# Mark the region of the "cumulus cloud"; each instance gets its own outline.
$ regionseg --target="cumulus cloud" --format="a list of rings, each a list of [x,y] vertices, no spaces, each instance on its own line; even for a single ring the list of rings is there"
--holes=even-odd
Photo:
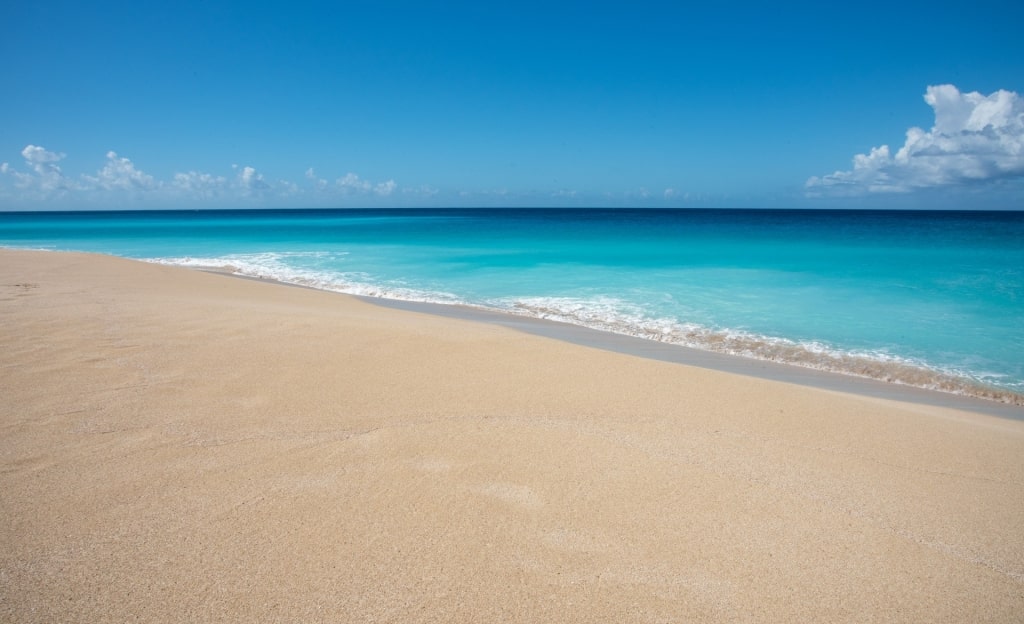
[[[228,186],[228,180],[222,176],[215,176],[211,174],[193,171],[185,173],[175,173],[173,181],[174,188],[186,195],[204,199],[210,199],[220,196]]]
[[[67,190],[72,188],[76,185],[65,176],[57,163],[67,156],[63,153],[52,152],[40,146],[29,144],[20,152],[31,173],[18,171],[4,163],[3,173],[13,176],[18,187],[44,193]]]
[[[250,166],[244,166],[239,169],[236,180],[238,185],[246,196],[258,195],[270,190],[270,185],[265,182],[263,175],[259,173],[256,169]],[[233,167],[238,168],[234,164]]]
[[[53,197],[90,196],[103,191],[149,191],[159,189],[161,184],[151,176],[136,168],[129,158],[119,157],[113,150],[107,153],[105,166],[94,176],[84,174],[74,178],[66,176],[58,163],[65,159],[66,154],[50,151],[42,147],[29,144],[21,152],[28,168],[27,172],[18,170],[6,163],[0,168],[0,173],[12,176],[16,186],[23,191],[22,199],[39,200]]]
[[[336,184],[341,191],[347,194],[372,194],[383,197],[389,196],[397,189],[397,185],[393,180],[389,180],[376,184],[364,179],[360,178],[357,174],[349,172],[344,176],[336,180]]]
[[[86,181],[98,188],[106,190],[128,190],[145,191],[157,189],[161,185],[151,176],[136,168],[130,159],[118,156],[115,151],[109,151],[106,155],[107,161],[96,177],[82,176]]]
[[[959,185],[1024,176],[1024,99],[1015,92],[1000,90],[986,96],[976,92],[962,93],[953,85],[928,86],[924,100],[934,110],[935,122],[929,132],[914,126],[907,131],[904,145],[892,155],[888,144],[873,148],[867,153],[854,156],[852,169],[809,179],[805,184],[808,195],[856,195],[868,193],[907,192],[917,189]]]
[[[305,173],[306,179],[311,181],[317,191],[325,191],[328,186],[327,180],[318,177],[311,166]]]
[[[91,205],[131,205],[144,206],[179,205],[193,201],[209,206],[217,204],[233,205],[293,205],[300,201],[302,205],[342,205],[347,196],[364,202],[368,199],[383,203],[408,192],[391,179],[379,182],[364,179],[353,173],[348,173],[333,184],[320,177],[311,166],[305,172],[307,184],[301,185],[286,179],[268,179],[254,167],[233,164],[227,176],[194,170],[174,173],[169,180],[161,180],[140,169],[132,160],[113,151],[108,151],[102,167],[93,174],[68,175],[62,169],[66,155],[35,145],[27,145],[21,152],[25,165],[14,165],[8,162],[0,162],[0,199],[36,202],[59,201],[62,206],[80,203]]]
[[[392,194],[397,187],[397,184],[392,180],[388,180],[385,182],[379,183],[374,187],[374,191],[376,195],[383,196],[388,196]]]
[[[361,179],[357,174],[349,172],[344,176],[336,180],[336,183],[339,188],[346,192],[369,192],[372,186],[370,182]]]
[[[67,157],[64,153],[59,153],[51,152],[40,146],[30,145],[29,144],[21,152],[26,162],[34,164],[55,163]]]

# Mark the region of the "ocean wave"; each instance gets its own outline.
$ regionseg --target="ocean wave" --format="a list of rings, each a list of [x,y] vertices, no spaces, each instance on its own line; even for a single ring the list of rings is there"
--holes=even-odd
[[[232,254],[215,257],[174,257],[150,258],[145,261],[161,264],[220,271],[241,276],[268,280],[333,292],[369,297],[418,302],[454,305],[467,304],[458,297],[449,293],[428,291],[393,283],[389,284],[363,272],[345,272],[334,269],[321,269],[297,266],[303,261],[316,260],[329,264],[348,254],[344,252],[311,252],[268,252],[253,254]]]
[[[782,363],[944,392],[987,399],[1015,405],[1024,405],[1024,389],[995,387],[994,383],[1005,380],[994,374],[983,375],[954,369],[941,369],[920,361],[880,351],[844,350],[816,341],[796,341],[785,338],[766,336],[735,329],[718,329],[671,319],[647,317],[640,306],[610,298],[583,299],[546,297],[504,300],[499,306],[512,313],[573,324],[604,331],[719,353]]]
[[[267,252],[256,254],[238,254],[215,257],[180,257],[147,259],[156,263],[219,271],[329,291],[368,297],[450,305],[460,305],[567,323],[594,329],[702,350],[799,366],[921,388],[992,400],[1009,404],[1024,405],[1024,384],[1007,383],[996,374],[986,375],[948,368],[941,369],[924,362],[879,351],[844,350],[821,342],[793,340],[762,335],[737,329],[715,328],[668,318],[652,318],[642,306],[612,297],[537,297],[494,299],[486,301],[472,301],[451,293],[421,289],[394,282],[387,282],[365,273],[314,268],[317,263],[332,264],[344,257],[344,252]],[[301,267],[304,262],[313,266]]]

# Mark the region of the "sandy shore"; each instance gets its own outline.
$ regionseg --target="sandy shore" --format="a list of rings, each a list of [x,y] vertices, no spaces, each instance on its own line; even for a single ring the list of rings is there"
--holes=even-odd
[[[99,256],[0,250],[0,620],[7,622],[241,621],[250,622],[590,621],[1021,622],[1024,610],[1024,422],[965,411],[815,389],[602,351],[479,323],[384,308],[339,295]]]

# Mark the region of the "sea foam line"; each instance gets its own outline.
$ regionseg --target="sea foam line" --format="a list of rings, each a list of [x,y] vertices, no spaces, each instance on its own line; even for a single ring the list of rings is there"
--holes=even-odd
[[[612,297],[587,298],[547,297],[499,299],[482,302],[468,301],[452,293],[429,291],[392,284],[383,284],[366,273],[300,269],[291,264],[298,260],[337,258],[345,253],[327,252],[268,252],[210,257],[152,258],[150,262],[204,269],[214,269],[234,274],[352,295],[416,302],[466,306],[567,323],[592,329],[703,350],[872,379],[926,389],[991,400],[1014,405],[1024,405],[1024,394],[991,385],[984,380],[963,371],[938,369],[925,363],[880,352],[863,352],[843,350],[818,342],[801,342],[732,329],[713,329],[699,324],[647,317],[640,307]]]
[[[233,274],[351,295],[416,302],[452,305],[470,305],[454,294],[429,291],[397,285],[383,284],[368,274],[361,272],[344,272],[333,270],[300,269],[286,262],[304,259],[329,259],[347,255],[342,252],[266,252],[257,254],[232,254],[215,257],[176,257],[150,258],[145,261],[161,264],[220,271]]]
[[[766,336],[735,329],[712,329],[699,324],[645,317],[638,307],[620,302],[612,298],[592,300],[544,297],[505,301],[500,307],[512,313],[584,326],[593,329],[724,354],[776,362],[921,388],[992,400],[1015,405],[1024,405],[1024,395],[1012,390],[994,387],[981,378],[962,371],[939,369],[922,362],[885,353],[842,350],[820,342],[802,341]]]

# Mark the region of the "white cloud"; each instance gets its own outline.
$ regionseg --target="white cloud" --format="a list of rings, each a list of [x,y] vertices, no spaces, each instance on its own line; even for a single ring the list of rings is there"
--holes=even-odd
[[[0,173],[12,176],[17,187],[23,191],[21,198],[29,200],[44,200],[48,198],[89,197],[100,191],[149,191],[159,189],[161,184],[151,176],[137,169],[129,159],[120,157],[113,151],[108,152],[106,165],[95,176],[81,175],[76,178],[71,178],[65,175],[58,163],[66,157],[64,153],[52,152],[42,147],[29,144],[21,152],[30,171],[24,173],[5,163],[0,169]]]
[[[344,176],[336,180],[336,184],[345,194],[374,194],[383,197],[391,195],[397,188],[397,183],[393,180],[389,180],[375,184],[367,180],[361,178],[355,173],[349,172]]]
[[[42,147],[29,144],[20,152],[26,164],[33,173],[24,173],[5,165],[3,173],[14,176],[17,187],[47,194],[56,191],[63,191],[72,189],[75,185],[72,181],[65,177],[60,167],[56,164],[65,158],[65,154],[61,153],[51,152]]]
[[[305,173],[305,177],[312,182],[317,191],[323,191],[327,189],[328,184],[327,180],[318,177],[311,166]]]
[[[953,85],[928,86],[924,99],[935,111],[935,124],[928,132],[914,126],[907,131],[904,145],[893,155],[887,145],[872,148],[868,154],[857,154],[853,160],[853,169],[811,178],[805,184],[808,195],[857,195],[866,193],[907,192],[917,189],[967,184],[1006,178],[1024,176],[1024,100],[1015,92],[1000,90],[986,96],[976,92],[962,93]]]
[[[281,206],[322,204],[331,205],[342,202],[346,196],[372,198],[383,203],[409,192],[391,179],[379,182],[363,179],[354,173],[348,173],[333,184],[319,177],[311,166],[303,174],[310,183],[298,184],[286,179],[267,180],[255,167],[232,164],[230,173],[225,176],[193,170],[174,173],[170,180],[161,180],[139,169],[131,160],[112,151],[107,152],[103,167],[93,175],[87,174],[67,175],[60,167],[67,155],[34,145],[27,145],[21,152],[25,164],[19,168],[7,162],[0,162],[0,197],[5,201],[57,202],[70,206],[76,204],[117,206],[126,201],[139,206],[179,205],[194,201],[211,207],[216,204],[235,205],[249,205],[256,201],[268,205],[278,201]],[[418,193],[425,196],[438,192],[424,186]]]
[[[59,153],[51,152],[42,147],[29,144],[20,152],[27,162],[33,164],[51,163],[60,161],[67,156],[63,153]]]
[[[237,181],[244,194],[248,196],[263,193],[270,190],[270,185],[265,182],[262,174],[258,173],[254,167],[246,166],[241,168],[237,177]]]
[[[161,185],[151,176],[136,168],[130,159],[118,156],[113,150],[106,153],[107,163],[98,173],[97,177],[83,176],[86,181],[98,188],[106,190],[140,190],[145,191],[157,189]]]
[[[211,174],[192,171],[185,173],[175,173],[173,183],[174,187],[186,195],[202,199],[209,199],[220,196],[226,189],[228,185],[227,179],[221,176],[215,176]]]
[[[349,172],[341,178],[337,179],[336,183],[339,188],[346,192],[369,192],[372,186],[370,182],[361,179],[357,174]]]
[[[389,180],[378,184],[373,188],[375,193],[380,196],[388,196],[392,194],[397,187],[397,184],[393,180]]]

